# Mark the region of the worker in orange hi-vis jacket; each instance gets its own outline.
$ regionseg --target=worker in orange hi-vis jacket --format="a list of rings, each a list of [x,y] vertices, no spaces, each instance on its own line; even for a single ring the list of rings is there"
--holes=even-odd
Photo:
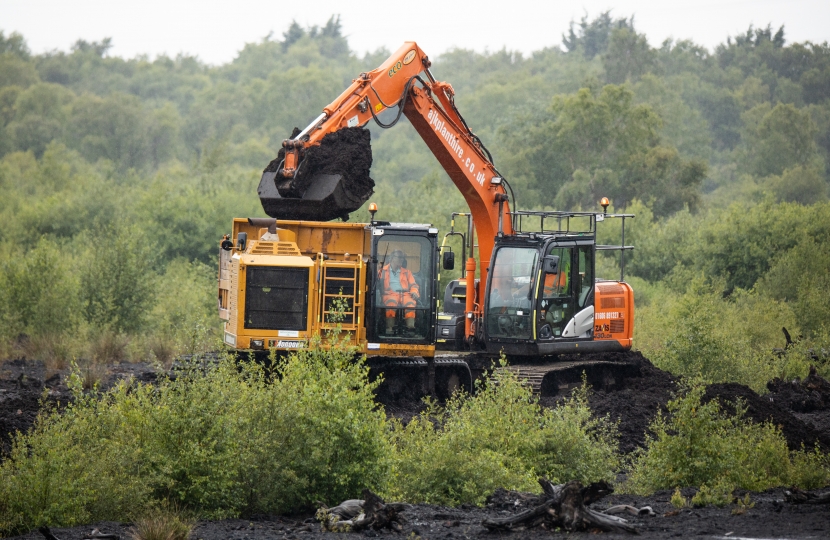
[[[383,267],[382,274],[383,292],[382,301],[387,308],[386,313],[386,334],[392,333],[394,325],[397,308],[414,308],[419,297],[419,287],[410,271],[405,268],[406,262],[405,254],[400,250],[395,250],[391,255],[389,263]],[[406,309],[404,315],[407,328],[413,329],[415,325],[415,309]]]

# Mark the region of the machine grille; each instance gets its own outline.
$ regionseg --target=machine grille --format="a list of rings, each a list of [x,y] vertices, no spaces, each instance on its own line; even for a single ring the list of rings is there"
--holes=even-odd
[[[615,283],[611,284],[597,284],[597,288],[598,292],[604,295],[624,295],[625,291],[622,285]]]
[[[306,268],[264,267],[248,266],[246,270],[245,313],[245,328],[275,330],[306,330],[308,303],[308,284],[309,274]]]
[[[615,308],[625,308],[625,297],[601,297],[601,309],[605,310]]]

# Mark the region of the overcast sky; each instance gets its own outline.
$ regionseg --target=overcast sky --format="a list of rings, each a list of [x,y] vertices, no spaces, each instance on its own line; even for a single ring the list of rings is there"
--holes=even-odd
[[[545,47],[558,46],[572,19],[577,21],[587,12],[590,19],[609,8],[615,17],[634,16],[636,29],[646,34],[652,47],[659,45],[665,38],[689,39],[710,48],[745,30],[750,26],[785,25],[787,42],[803,41],[824,42],[830,40],[830,0],[809,0],[505,0],[422,0],[415,2],[345,0],[198,0],[0,0],[0,29],[7,34],[15,31],[24,35],[33,53],[68,49],[75,40],[97,41],[111,36],[114,46],[109,54],[123,57],[191,54],[212,65],[231,61],[246,42],[257,42],[270,33],[278,40],[293,19],[302,25],[323,25],[332,14],[340,14],[342,27],[352,49],[360,53],[384,47],[395,51],[403,41],[414,40],[433,57],[453,47],[495,51],[504,47],[527,54]]]

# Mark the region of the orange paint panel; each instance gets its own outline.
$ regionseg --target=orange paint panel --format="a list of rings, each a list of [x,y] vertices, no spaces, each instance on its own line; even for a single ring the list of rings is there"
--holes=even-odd
[[[625,282],[606,282],[596,284],[595,291],[594,339],[598,341],[605,340],[616,340],[626,349],[630,349],[632,345],[633,328],[634,324],[634,304],[633,289]]]

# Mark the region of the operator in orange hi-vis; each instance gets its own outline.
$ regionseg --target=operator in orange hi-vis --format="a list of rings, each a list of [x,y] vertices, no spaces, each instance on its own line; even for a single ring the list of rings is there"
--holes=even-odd
[[[551,298],[562,292],[567,288],[568,272],[568,267],[560,268],[559,273],[550,273],[546,274],[544,282],[543,295],[544,298]]]
[[[402,307],[409,308],[414,308],[419,297],[419,288],[411,272],[405,268],[406,262],[405,254],[400,250],[395,250],[391,255],[390,262],[384,266],[382,271],[383,295],[383,304],[387,307],[386,314],[386,332],[391,333],[395,322],[396,308]],[[407,327],[411,329],[415,327],[415,311],[407,308],[404,315]]]

